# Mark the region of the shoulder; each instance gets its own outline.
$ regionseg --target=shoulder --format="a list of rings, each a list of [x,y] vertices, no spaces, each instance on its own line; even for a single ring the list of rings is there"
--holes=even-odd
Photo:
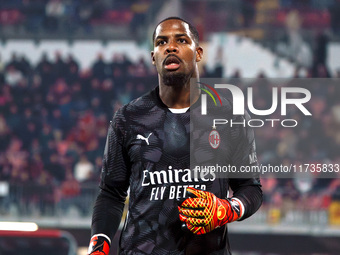
[[[208,111],[210,114],[219,116],[225,118],[232,118],[233,114],[233,106],[232,101],[228,98],[221,96],[214,102],[211,100],[209,100],[207,105]]]
[[[155,94],[154,96],[155,92],[156,91],[152,90],[150,91],[138,98],[133,100],[129,103],[127,104],[122,107],[124,112],[129,113],[136,113],[134,112],[140,113],[149,110],[155,106],[156,105]]]
[[[155,90],[152,90],[138,98],[133,100],[127,104],[124,105],[120,108],[116,112],[113,117],[113,122],[126,122],[137,117],[139,117],[139,118],[143,115],[148,113],[157,105],[155,95]]]

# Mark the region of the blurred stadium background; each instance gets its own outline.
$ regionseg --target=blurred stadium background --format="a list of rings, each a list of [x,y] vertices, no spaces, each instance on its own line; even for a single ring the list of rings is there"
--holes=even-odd
[[[35,222],[40,230],[33,232],[0,231],[0,254],[85,254],[90,237],[90,226],[92,206],[97,193],[102,157],[108,124],[114,112],[121,106],[157,85],[156,72],[150,61],[151,37],[155,25],[162,19],[169,16],[180,16],[192,22],[199,30],[201,44],[205,50],[204,63],[200,65],[204,77],[250,78],[288,78],[340,78],[340,0],[180,0],[168,1],[146,0],[139,1],[95,0],[0,0],[0,222]],[[340,254],[340,178],[322,179],[312,178],[306,182],[299,182],[294,179],[262,179],[265,201],[259,212],[245,222],[230,224],[230,239],[235,255],[275,255]],[[301,129],[290,132],[283,130],[274,133],[264,129],[257,132],[258,156],[260,162],[302,162],[301,157],[309,162],[340,163],[340,87],[329,88],[317,87],[312,94],[317,96],[313,104],[313,120],[303,124]],[[270,93],[261,87],[259,91],[265,100],[271,100]]]

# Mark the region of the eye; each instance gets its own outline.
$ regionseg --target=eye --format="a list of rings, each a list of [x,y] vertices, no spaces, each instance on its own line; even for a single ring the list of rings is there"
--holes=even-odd
[[[181,43],[187,43],[187,40],[183,38],[180,38],[178,41]]]
[[[158,40],[156,44],[157,46],[162,45],[163,45],[167,42],[164,40]]]

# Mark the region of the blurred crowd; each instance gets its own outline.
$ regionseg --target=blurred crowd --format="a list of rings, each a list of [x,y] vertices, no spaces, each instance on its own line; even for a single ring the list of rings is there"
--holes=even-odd
[[[24,56],[18,57],[14,52],[9,63],[0,63],[0,180],[23,186],[28,185],[27,191],[20,191],[26,196],[28,201],[40,200],[30,191],[33,186],[45,187],[48,192],[39,195],[48,197],[48,199],[55,200],[59,197],[71,197],[80,194],[79,185],[91,182],[98,183],[109,120],[117,109],[143,93],[152,86],[157,85],[155,71],[145,64],[143,59],[134,64],[123,55],[114,55],[110,63],[105,62],[100,54],[90,70],[80,71],[78,62],[70,55],[64,59],[57,51],[54,61],[50,61],[45,54],[37,65],[32,65]]]
[[[46,34],[50,35],[58,32],[59,34],[71,36],[78,33],[88,35],[98,32],[103,32],[103,29],[96,31],[96,25],[124,25],[132,29],[139,25],[143,25],[145,21],[145,14],[149,8],[152,1],[148,0],[137,1],[137,0],[122,1],[98,0],[29,0],[15,0],[11,1],[0,1],[0,24],[4,25],[2,28],[0,25],[0,32],[9,25],[17,33],[32,35]]]
[[[296,106],[287,107],[287,114],[283,115],[278,111],[271,115],[269,119],[277,119],[281,121],[285,119],[293,119],[297,121],[297,126],[293,128],[287,128],[277,122],[274,126],[266,125],[260,128],[255,128],[256,140],[259,163],[268,166],[292,166],[291,173],[266,173],[261,180],[264,192],[264,207],[286,208],[285,210],[299,209],[316,210],[328,210],[333,201],[340,201],[340,173],[339,169],[340,157],[340,102],[338,98],[340,92],[339,79],[329,79],[328,72],[318,72],[319,76],[312,76],[310,71],[303,76],[297,71],[292,80],[283,80],[277,79],[267,80],[264,74],[260,75],[261,78],[247,85],[252,87],[254,92],[254,104],[256,109],[269,109],[272,105],[272,87],[294,87],[305,88],[310,91],[312,98],[305,106],[313,115],[309,117],[304,115]],[[322,172],[314,169],[318,163],[322,168]],[[269,118],[257,116],[253,119],[264,119]],[[297,92],[293,98],[302,98]],[[299,79],[304,77],[313,79]],[[242,82],[237,85],[242,87]]]
[[[136,98],[157,85],[156,69],[143,59],[133,62],[121,53],[113,55],[111,61],[104,61],[103,55],[99,54],[89,70],[80,70],[78,61],[72,55],[64,56],[57,51],[52,61],[45,53],[37,64],[33,64],[23,55],[19,56],[14,52],[10,61],[3,62],[0,54],[0,213],[9,213],[11,205],[16,204],[20,212],[30,214],[37,208],[42,214],[53,213],[57,203],[63,211],[75,204],[83,215],[88,215],[91,208],[87,203],[93,198],[93,190],[97,191],[108,124],[114,112],[121,106]],[[185,0],[183,4],[184,12],[199,30],[201,39],[205,40],[205,33],[254,28],[268,29],[270,40],[279,39],[275,47],[276,53],[289,59],[298,66],[293,78],[340,78],[340,72],[333,74],[327,70],[327,52],[328,42],[340,35],[340,0],[301,0],[297,1],[287,0],[201,1]],[[78,32],[89,35],[97,32],[95,26],[108,24],[111,29],[122,23],[128,27],[124,30],[134,35],[145,32],[141,27],[146,24],[148,10],[159,1],[145,0],[141,1],[77,0],[13,0],[0,2],[0,34],[6,30],[16,33],[24,31],[29,38],[42,33],[74,35]],[[257,150],[260,163],[276,165],[280,163],[297,165],[317,163],[326,164],[340,164],[340,115],[339,86],[321,83],[325,85],[314,84],[309,87],[314,98],[308,107],[313,113],[313,118],[300,118],[294,110],[286,117],[299,118],[299,126],[293,129],[264,127],[256,130]],[[263,177],[264,207],[327,209],[333,201],[340,201],[340,175],[335,173],[332,178],[319,178],[315,175],[280,179]],[[271,81],[266,79],[266,73],[260,73],[252,85],[255,94],[260,95],[256,103],[259,108],[268,109],[271,105]],[[218,63],[212,71],[203,67],[202,77],[222,77],[224,66]],[[229,78],[245,90],[247,86],[237,79],[242,78],[242,70],[236,70]],[[306,31],[312,31],[312,36],[306,37]],[[276,38],[277,34],[270,34],[275,31],[283,36]]]
[[[23,56],[17,56],[14,52],[9,63],[0,62],[0,181],[10,183],[10,197],[6,200],[0,198],[0,204],[15,202],[21,204],[27,210],[28,204],[38,206],[42,213],[52,212],[55,204],[61,201],[64,207],[76,204],[83,213],[87,214],[91,208],[83,201],[76,198],[90,196],[84,188],[88,184],[92,187],[96,187],[99,181],[103,149],[105,145],[108,124],[114,112],[122,105],[141,95],[158,84],[154,66],[147,65],[144,59],[132,63],[125,55],[115,54],[110,62],[106,62],[100,53],[90,70],[80,70],[78,62],[71,55],[63,56],[56,51],[55,60],[50,60],[44,54],[38,64],[33,65]],[[283,162],[287,164],[324,163],[339,163],[340,133],[340,106],[338,98],[340,92],[338,86],[321,84],[319,82],[310,87],[314,100],[307,106],[313,113],[313,118],[298,118],[294,111],[287,116],[301,120],[295,129],[265,127],[256,129],[257,148],[259,161],[264,164],[270,163],[274,165]],[[300,179],[294,176],[285,179],[266,178],[262,180],[265,197],[264,205],[280,207],[288,201],[301,206],[300,200],[309,202],[303,205],[312,208],[327,208],[332,200],[340,200],[340,185],[339,178],[320,179],[315,176]],[[266,79],[265,73],[261,73],[253,85],[254,94],[261,95],[256,106],[266,109],[271,105],[271,81]],[[314,77],[312,72],[307,72],[302,77],[299,69],[293,78],[308,77],[328,78],[331,74],[321,69]],[[221,67],[218,66],[213,70],[203,72],[203,77],[222,77]],[[244,89],[242,82],[234,79],[242,78],[237,70],[230,79]]]
[[[61,37],[86,36],[91,35],[109,37],[116,31],[122,31],[117,27],[124,26],[130,37],[136,39],[139,33],[142,33],[151,22],[155,22],[156,13],[161,9],[164,3],[160,1],[150,0],[131,0],[125,1],[93,0],[12,0],[12,1],[0,1],[0,34],[3,33],[10,37],[14,35],[19,36],[49,36],[57,33]],[[212,32],[233,31],[251,28],[258,29],[264,29],[270,33],[267,40],[277,40],[277,28],[285,27],[285,20],[291,11],[298,11],[301,18],[302,27],[309,30],[330,29],[335,35],[340,36],[339,26],[340,0],[325,0],[321,1],[315,0],[252,0],[204,1],[187,0],[179,2],[187,20],[192,20],[194,25],[198,28],[201,38],[205,38],[205,34]]]

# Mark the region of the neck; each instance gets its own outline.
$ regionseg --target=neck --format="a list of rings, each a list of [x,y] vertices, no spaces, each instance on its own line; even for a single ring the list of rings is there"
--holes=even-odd
[[[200,94],[200,90],[199,90],[197,85],[194,81],[190,83],[190,78],[187,83],[186,83],[182,86],[172,86],[164,85],[161,81],[159,84],[159,95],[162,101],[167,107],[172,108],[179,109],[189,107],[198,100]]]

